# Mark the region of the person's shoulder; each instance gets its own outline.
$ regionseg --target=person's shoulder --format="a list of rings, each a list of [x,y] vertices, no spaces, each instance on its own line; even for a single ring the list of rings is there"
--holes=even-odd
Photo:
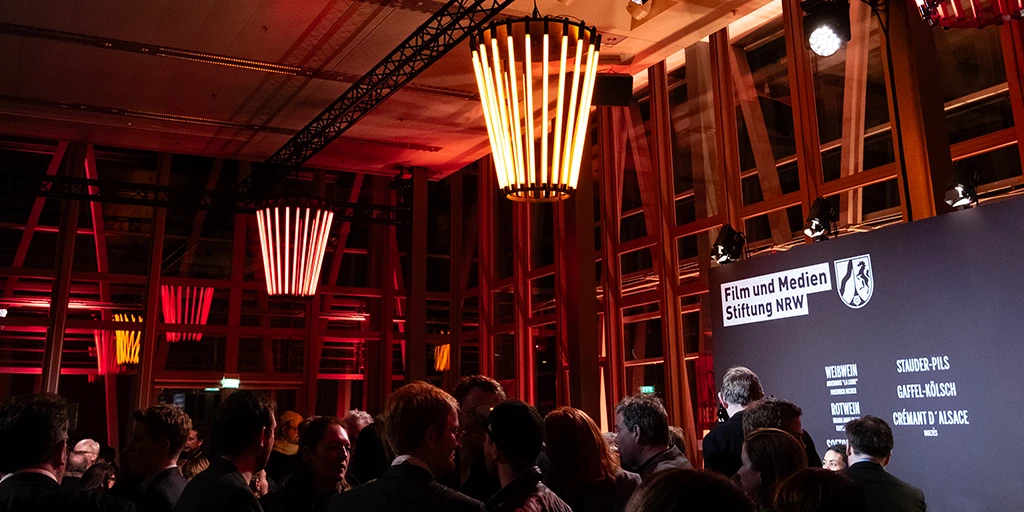
[[[483,503],[477,500],[436,482],[431,482],[430,487],[436,495],[440,497],[444,505],[446,510],[469,511],[478,511],[484,509]]]

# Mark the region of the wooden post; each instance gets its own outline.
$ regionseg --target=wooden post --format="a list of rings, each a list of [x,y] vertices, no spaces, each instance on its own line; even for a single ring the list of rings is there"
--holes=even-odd
[[[893,2],[889,9],[889,41],[892,59],[892,70],[899,70],[891,75],[895,86],[892,118],[896,120],[894,132],[902,143],[902,155],[905,166],[904,184],[909,202],[908,208],[911,220],[926,218],[952,210],[944,201],[944,193],[952,174],[951,154],[946,127],[941,88],[936,86],[942,78],[938,76],[937,56],[932,31],[908,2]]]
[[[305,331],[305,381],[304,390],[300,395],[305,399],[302,405],[306,412],[306,416],[311,416],[316,414],[318,378],[322,351],[320,336],[321,289],[318,287],[317,291],[310,299],[306,306]],[[322,169],[315,169],[313,189],[315,196],[322,198],[326,196],[326,171]],[[320,278],[318,274],[315,278],[319,284]]]
[[[412,226],[411,247],[409,252],[410,266],[407,293],[406,353],[405,382],[426,379],[426,292],[428,211],[427,206],[427,169],[415,167],[412,171],[413,190],[412,207]]]
[[[58,238],[57,275],[52,289],[47,330],[43,350],[43,363],[41,377],[42,391],[50,393],[57,393],[58,389],[69,303],[75,244],[78,229],[80,202],[77,198],[63,201],[64,206]],[[86,148],[84,144],[76,144],[65,168],[68,176],[77,177],[84,164]]]
[[[810,207],[818,196],[818,189],[823,178],[820,151],[820,145],[813,85],[813,71],[811,67],[809,49],[802,25],[803,13],[799,5],[800,0],[783,0],[782,4],[789,77],[792,96],[794,131],[796,138],[798,170],[800,179],[803,217],[809,215]]]
[[[660,304],[664,350],[666,389],[666,404],[672,424],[679,426],[684,430],[687,457],[694,461],[697,456],[695,426],[691,404],[691,396],[683,344],[678,293],[679,279],[678,260],[675,240],[672,236],[675,219],[674,196],[674,175],[672,161],[672,137],[669,108],[667,74],[664,60],[648,69],[651,90],[652,156],[655,171],[659,177],[659,232],[662,264],[660,271]]]
[[[153,403],[155,391],[153,383],[153,372],[155,364],[157,343],[157,326],[159,319],[160,282],[166,219],[167,213],[165,207],[153,207],[153,227],[149,273],[147,277],[146,299],[143,316],[143,327],[140,357],[138,368],[138,386],[135,404],[137,409],[145,408]],[[172,156],[167,153],[160,153],[156,182],[160,185],[168,185],[170,176]]]
[[[119,446],[119,432],[116,381],[116,374],[103,375],[105,403],[105,414],[107,434],[107,444],[117,450]],[[109,266],[103,212],[103,203],[94,201],[89,204],[90,208],[98,273],[109,273]],[[89,144],[86,149],[86,157],[84,163],[85,178],[90,179],[98,179],[98,173],[93,146]],[[110,282],[100,282],[99,286],[101,302],[111,302]],[[110,309],[104,309],[101,313],[101,320],[106,321],[112,320]],[[94,187],[89,187],[90,194],[97,194],[98,190]]]
[[[364,395],[363,408],[372,415],[382,412],[385,401],[392,388],[392,365],[394,317],[394,291],[395,267],[392,255],[394,234],[394,226],[382,225],[372,226],[370,242],[376,256],[370,259],[370,268],[372,283],[382,289],[381,299],[372,307],[371,318],[379,333],[379,340],[364,340],[364,349],[366,356],[363,391]],[[373,183],[373,195],[375,204],[393,204],[394,193],[390,190],[389,181],[381,176],[370,177]]]
[[[492,158],[488,154],[479,161],[477,181],[478,185],[478,214],[479,220],[477,224],[478,233],[478,252],[477,257],[478,267],[479,349],[479,374],[494,376],[493,358],[494,354],[493,341],[491,334],[493,322],[492,315],[493,295],[491,285],[493,277],[494,252],[494,186],[495,174]]]
[[[556,237],[562,241],[556,248],[558,258],[556,262],[556,300],[558,315],[557,325],[559,344],[567,349],[569,367],[568,384],[569,405],[582,410],[594,418],[600,419],[600,379],[596,287],[594,271],[594,216],[593,203],[594,195],[591,144],[586,143],[582,159],[576,191],[571,198],[556,205]],[[561,361],[555,362],[560,376]]]
[[[469,260],[463,260],[463,173],[459,172],[450,177],[450,229],[449,264],[450,286],[449,295],[450,299],[449,314],[450,369],[444,373],[443,384],[444,389],[452,389],[461,375],[462,319],[463,294],[465,285],[463,281],[463,266],[469,267]]]
[[[725,201],[723,207],[730,225],[738,231],[744,231],[743,222],[738,212],[742,205],[742,187],[740,175],[741,171],[738,153],[738,132],[734,94],[734,76],[731,72],[731,62],[732,56],[729,41],[728,29],[724,29],[711,35],[710,41],[712,48],[711,60],[712,78],[714,86],[714,98],[716,137],[716,153],[721,156],[718,160],[718,174],[724,177],[725,191]]]
[[[606,407],[611,417],[615,407],[626,394],[624,375],[623,327],[620,303],[622,299],[622,280],[619,253],[621,210],[621,193],[626,154],[627,130],[625,126],[627,119],[625,109],[618,107],[599,107],[598,111],[600,159],[600,181],[602,232],[602,276],[606,357]]]
[[[531,259],[530,214],[528,203],[515,202],[513,206],[514,260],[513,278],[514,282],[515,322],[516,397],[531,404],[535,402],[534,391],[534,351],[531,328],[527,325],[531,315],[531,291],[528,277]]]
[[[1002,47],[1010,99],[1012,107],[1014,122],[1014,126],[1017,136],[1017,145],[1022,167],[1024,167],[1024,20],[1009,21],[1000,28]]]
[[[846,50],[845,79],[843,101],[842,137],[841,156],[841,177],[847,177],[863,171],[864,142],[865,134],[868,67],[870,45],[870,30],[872,21],[871,8],[864,2],[852,2],[850,6],[852,36]],[[862,220],[862,190],[855,189],[841,195],[839,224],[843,226],[860,224]]]

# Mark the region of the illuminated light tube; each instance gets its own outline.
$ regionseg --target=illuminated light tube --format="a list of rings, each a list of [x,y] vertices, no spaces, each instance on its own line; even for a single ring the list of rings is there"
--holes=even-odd
[[[123,368],[118,362],[116,335],[110,331],[104,330],[95,330],[94,336],[97,364],[97,373],[102,376],[111,375],[119,373]]]
[[[435,346],[434,353],[434,369],[439,372],[444,371],[448,371],[450,368],[450,352],[451,348],[449,344]]]
[[[285,198],[267,201],[261,204],[256,213],[265,273],[268,295],[284,297],[307,297],[315,295],[334,213],[326,202],[316,198]]]
[[[161,285],[161,305],[165,324],[206,325],[212,303],[214,287],[179,286]],[[190,341],[200,341],[203,333],[191,332],[187,333],[173,332],[166,332],[167,342]]]
[[[121,366],[129,364],[138,364],[140,352],[141,330],[115,329],[116,351],[116,365]],[[114,314],[114,320],[118,322],[133,323],[143,323],[143,317],[127,313]]]
[[[472,61],[499,186],[502,192],[511,200],[529,202],[548,202],[568,199],[576,189],[583,152],[589,140],[588,124],[599,58],[601,37],[594,27],[562,18],[543,18],[536,14],[530,17],[492,23],[471,37]]]
[[[1019,0],[995,0],[988,2],[972,1],[963,3],[959,0],[914,0],[922,18],[932,26],[940,26],[944,28],[982,28],[993,25],[1001,25],[1007,21],[1024,19],[1024,3]]]

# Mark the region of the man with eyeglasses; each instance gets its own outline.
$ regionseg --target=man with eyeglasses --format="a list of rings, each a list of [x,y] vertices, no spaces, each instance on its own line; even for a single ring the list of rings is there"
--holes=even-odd
[[[437,482],[439,476],[452,472],[455,468],[455,455],[462,437],[456,400],[452,396],[432,385],[424,382],[414,382],[398,389],[387,399],[384,415],[385,435],[398,456],[390,468],[377,479],[333,497],[327,508],[327,512],[377,512],[411,510],[426,512],[482,512],[484,508],[481,502],[468,497]]]
[[[271,483],[272,488],[276,486],[288,472],[298,461],[299,426],[303,420],[302,416],[293,411],[286,411],[278,418],[278,429],[275,433],[275,440],[272,452],[266,468],[266,476]]]
[[[497,477],[488,471],[483,452],[487,434],[481,425],[481,419],[487,416],[492,408],[506,399],[506,395],[500,384],[492,378],[481,375],[466,376],[454,387],[453,394],[459,405],[459,420],[463,433],[462,445],[456,454],[455,470],[446,476],[440,478],[439,482],[470,497],[482,501],[486,501],[502,488]]]

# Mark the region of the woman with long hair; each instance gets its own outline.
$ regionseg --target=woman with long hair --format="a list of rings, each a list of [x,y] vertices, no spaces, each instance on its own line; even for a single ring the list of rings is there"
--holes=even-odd
[[[551,489],[576,512],[622,512],[633,493],[640,484],[640,476],[621,469],[617,456],[613,452],[593,420],[583,411],[569,407],[560,407],[549,413],[545,419],[546,454],[550,460],[550,468],[544,483]]]
[[[89,467],[82,476],[79,489],[83,492],[105,492],[111,488],[116,481],[116,468],[113,464],[105,463],[96,463]]]
[[[633,496],[628,505],[627,512],[754,512],[755,508],[753,503],[738,486],[722,475],[712,472],[677,468],[662,471],[644,483]]]
[[[741,486],[750,498],[754,500],[760,510],[772,510],[774,495],[779,484],[788,477],[807,467],[808,463],[803,445],[792,435],[782,430],[773,428],[761,428],[753,431],[744,438],[741,454],[742,466],[737,473]]]
[[[292,511],[302,512],[311,511],[322,511],[333,496],[347,489],[345,478],[348,467],[351,444],[343,424],[338,417],[321,416],[308,420],[300,436],[298,447],[298,454],[301,458],[301,462],[292,474],[285,480],[283,490],[271,493],[261,499],[261,504],[265,512]]]

